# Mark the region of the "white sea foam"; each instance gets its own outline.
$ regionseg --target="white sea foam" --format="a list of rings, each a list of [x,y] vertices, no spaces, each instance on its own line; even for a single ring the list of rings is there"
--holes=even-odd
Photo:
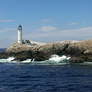
[[[12,61],[16,58],[12,57],[10,57],[6,59],[0,59],[0,62],[3,63],[16,63],[18,61]]]
[[[49,64],[54,65],[52,64],[57,65],[57,64],[60,65],[69,64],[69,62],[68,62],[71,57],[68,57],[64,55],[62,56],[61,57],[55,54],[51,56],[48,60],[42,61],[36,61],[35,63],[35,61],[31,63],[36,64],[46,64],[44,65]]]
[[[22,63],[29,63],[33,61],[30,59],[28,59],[21,62]]]
[[[6,60],[11,61],[13,61],[15,58],[14,57],[10,57]]]
[[[48,65],[62,65],[71,64],[68,62],[71,57],[68,57],[64,55],[60,56],[59,56],[55,54],[54,55],[50,55],[52,56],[47,60],[43,61],[34,61],[34,59],[32,60],[33,59],[29,59],[22,61],[17,61],[13,60],[16,59],[14,57],[10,57],[6,59],[0,59],[0,63],[20,63],[18,64],[22,63],[26,63],[35,64]],[[92,62],[85,62],[83,63],[79,63],[82,65],[92,65]]]
[[[6,59],[0,59],[0,62],[3,63],[25,63],[38,64],[58,64],[63,63],[61,64],[66,64],[67,62],[67,61],[71,58],[64,55],[60,57],[61,56],[56,55],[52,55],[51,58],[47,59],[49,60],[41,61],[34,61],[34,59],[32,60],[33,59],[28,59],[20,62],[18,61],[13,60],[16,59],[14,57],[10,57]]]
[[[53,61],[58,63],[61,62],[67,61],[72,57],[68,57],[64,55],[60,57],[61,56],[56,55],[52,55],[50,59],[49,57],[49,61]]]

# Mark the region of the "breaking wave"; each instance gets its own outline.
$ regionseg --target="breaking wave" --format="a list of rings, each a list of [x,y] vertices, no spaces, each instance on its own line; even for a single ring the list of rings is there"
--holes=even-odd
[[[10,57],[6,59],[0,59],[0,63],[16,63],[18,61],[12,61],[16,58],[12,57]]]
[[[69,62],[68,62],[70,58],[71,57],[68,57],[64,55],[60,57],[61,56],[56,55],[52,55],[49,59],[50,60],[47,60],[39,62],[33,62],[31,63],[40,64],[53,64],[57,65],[60,64],[58,65],[65,64],[69,64]]]
[[[33,59],[29,59],[22,61],[17,61],[13,60],[16,59],[14,57],[10,57],[6,59],[0,59],[0,63],[24,63],[37,64],[68,64],[70,62],[68,62],[71,57],[68,57],[64,55],[60,57],[61,56],[56,55],[52,55],[48,60],[42,61],[34,61],[34,59],[32,60]]]

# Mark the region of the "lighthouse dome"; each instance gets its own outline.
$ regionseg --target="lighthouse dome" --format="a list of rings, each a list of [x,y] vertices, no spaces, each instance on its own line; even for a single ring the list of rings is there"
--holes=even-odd
[[[18,30],[22,30],[22,26],[20,24],[18,27]]]

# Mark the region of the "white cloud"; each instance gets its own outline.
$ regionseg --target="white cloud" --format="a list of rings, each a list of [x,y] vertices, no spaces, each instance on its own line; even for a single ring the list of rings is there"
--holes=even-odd
[[[67,25],[79,25],[81,23],[77,22],[73,22],[69,24]]]
[[[6,23],[13,22],[15,21],[11,19],[7,19],[5,20],[0,20],[0,23]]]
[[[42,31],[53,31],[57,30],[57,28],[53,26],[43,26],[39,29]]]
[[[47,18],[48,19],[42,19],[42,22],[46,23],[51,22],[51,19]]]
[[[86,27],[75,29],[60,30],[56,30],[57,29],[59,28],[55,28],[55,30],[56,31],[49,31],[46,33],[41,31],[37,31],[33,33],[27,34],[24,35],[24,38],[27,39],[40,41],[44,41],[48,42],[52,41],[67,40],[82,40],[92,38],[92,26],[88,27]]]
[[[17,29],[15,28],[11,27],[13,28],[0,28],[0,32],[5,33],[3,32],[15,31]]]
[[[1,43],[0,48],[4,48],[10,46],[11,44],[17,40],[17,30],[16,32],[17,29],[13,27],[9,27],[7,28],[0,28],[0,41]]]

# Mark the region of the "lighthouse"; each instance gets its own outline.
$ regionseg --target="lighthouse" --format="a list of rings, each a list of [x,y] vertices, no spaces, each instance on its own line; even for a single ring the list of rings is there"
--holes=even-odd
[[[20,24],[18,27],[18,43],[21,44],[22,44],[22,26]]]

